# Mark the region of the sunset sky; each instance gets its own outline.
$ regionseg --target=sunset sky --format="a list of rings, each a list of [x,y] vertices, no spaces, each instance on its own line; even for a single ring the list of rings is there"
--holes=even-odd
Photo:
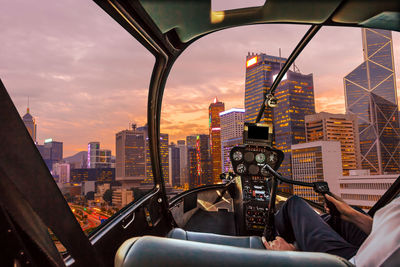
[[[115,133],[126,128],[132,122],[142,125],[146,123],[147,90],[154,61],[152,55],[92,1],[73,0],[57,1],[47,1],[0,0],[0,76],[21,115],[25,114],[29,96],[31,114],[35,117],[38,125],[38,140],[41,144],[47,137],[64,143],[64,157],[86,149],[89,141],[101,141],[101,147],[115,151]],[[165,90],[162,113],[162,132],[170,133],[170,140],[182,139],[189,134],[208,133],[208,106],[216,96],[227,108],[244,107],[245,58],[248,52],[263,53],[278,56],[281,47],[283,57],[287,57],[309,27],[292,25],[258,25],[234,28],[209,35],[199,40],[183,53],[173,68]],[[343,77],[363,62],[361,36],[361,30],[357,28],[326,27],[321,30],[295,62],[302,73],[313,73],[316,106],[318,111],[345,113],[344,100]],[[400,34],[396,32],[393,36],[394,42],[395,67],[397,71],[397,84],[400,85]]]

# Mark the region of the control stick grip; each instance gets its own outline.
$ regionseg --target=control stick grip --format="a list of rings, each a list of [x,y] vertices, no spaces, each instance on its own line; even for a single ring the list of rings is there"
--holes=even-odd
[[[324,196],[324,198],[328,208],[329,208],[330,213],[332,216],[336,216],[340,217],[341,213],[337,210],[336,206],[331,202]],[[329,193],[325,193],[331,196],[332,197],[334,197],[331,192],[327,192]]]
[[[337,210],[336,206],[325,197],[325,194],[327,194],[333,197],[334,197],[332,193],[330,191],[327,183],[325,182],[314,182],[313,185],[314,191],[323,195],[327,206],[329,208],[329,212],[331,216],[330,223],[329,223],[334,230],[339,233],[340,233],[341,223],[341,216],[340,218],[341,213]]]
[[[324,196],[326,204],[329,209],[329,212],[331,216],[330,222],[329,223],[331,226],[336,232],[340,234],[341,232],[341,216],[340,218],[341,213],[337,210],[336,206],[331,202]],[[330,192],[326,193],[328,194],[333,197],[334,197]]]

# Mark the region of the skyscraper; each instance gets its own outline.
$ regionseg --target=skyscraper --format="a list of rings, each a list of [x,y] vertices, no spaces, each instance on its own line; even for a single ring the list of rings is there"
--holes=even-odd
[[[144,132],[136,130],[136,125],[133,125],[132,130],[124,130],[116,134],[116,180],[121,182],[122,186],[125,188],[138,187],[142,181],[146,178],[146,160],[145,162],[146,155],[145,140],[145,136]]]
[[[53,167],[53,164],[60,162],[63,158],[63,144],[62,142],[52,141],[54,140],[50,138],[45,140],[43,145],[39,145],[37,144],[36,146],[39,151],[49,170],[52,171]]]
[[[172,186],[179,186],[181,185],[180,180],[180,149],[173,143],[172,142],[169,146],[169,170],[170,182]]]
[[[358,129],[357,116],[352,114],[334,114],[323,112],[312,115],[308,115],[305,117],[306,133],[306,142],[320,141],[341,141],[341,148],[343,175],[349,175],[349,171],[360,168]]]
[[[287,59],[268,55],[262,53],[260,54],[248,53],[246,60],[246,70],[245,93],[245,122],[255,122],[257,116],[266,94],[273,82],[274,75],[277,74]],[[266,109],[262,122],[273,122],[273,115],[271,109]]]
[[[170,183],[169,170],[169,153],[168,149],[169,139],[169,135],[164,133],[160,133],[159,148],[160,153],[161,157],[161,164],[163,176],[166,185]],[[141,183],[146,187],[153,186],[154,182],[152,168],[150,153],[148,133],[148,124],[144,125],[146,126],[138,127],[137,130],[143,132],[145,137],[146,156],[145,160],[146,164],[146,179]]]
[[[273,109],[274,117],[274,132],[276,147],[285,153],[285,157],[279,170],[284,176],[291,177],[291,145],[306,142],[305,127],[305,116],[310,115],[315,113],[313,78],[312,74],[305,75],[298,72],[288,71],[286,79],[282,81],[276,90],[275,95],[278,100],[278,106]],[[290,192],[290,187],[284,183],[280,189]]]
[[[210,153],[210,147],[209,136],[204,134],[201,134],[197,136],[196,141],[196,169],[198,176],[198,180],[194,182],[196,186],[213,184],[212,173],[212,167]]]
[[[199,183],[200,177],[197,171],[197,161],[196,157],[197,153],[196,152],[196,148],[191,146],[188,146],[187,149],[187,153],[188,173],[188,181],[189,189],[191,189],[199,186]]]
[[[196,147],[197,135],[191,135],[186,137],[186,141],[187,147],[191,147],[194,148]]]
[[[283,78],[276,90],[275,95],[278,100],[278,106],[273,109],[266,108],[263,121],[268,122],[273,121],[274,129],[274,141],[277,148],[282,150],[285,154],[285,158],[279,170],[285,176],[291,177],[291,145],[300,143],[306,140],[305,134],[304,117],[315,113],[313,78],[312,74],[303,74],[289,70]],[[276,76],[287,59],[263,54],[248,54],[246,64],[245,110],[245,121],[254,123],[262,103],[265,99],[265,94],[272,84]],[[282,191],[291,192],[291,186],[284,184],[279,186]]]
[[[244,118],[245,110],[243,109],[234,108],[220,113],[221,129],[221,149],[222,171],[225,172],[233,171],[229,155],[231,149],[235,146],[243,143],[243,136]]]
[[[37,126],[33,117],[30,113],[29,107],[27,108],[27,112],[22,118],[25,125],[34,143],[36,143]]]
[[[186,136],[187,152],[187,167],[188,185],[190,189],[194,188],[198,186],[199,186],[200,177],[197,171],[197,159],[196,154],[197,156],[196,147],[197,135],[189,135],[191,136]]]
[[[344,83],[346,103],[346,112],[349,114],[354,114],[358,116],[361,159],[361,164],[363,169],[368,169],[374,174],[395,173],[400,171],[400,135],[396,87],[396,81],[394,69],[392,35],[390,31],[374,29],[362,29],[362,37],[364,60],[361,64],[344,78]]]
[[[219,177],[222,171],[221,156],[221,131],[220,118],[219,113],[225,110],[224,102],[219,102],[216,97],[209,107],[209,127],[210,149],[211,158],[212,172],[212,177],[213,183],[221,182]]]
[[[340,193],[339,182],[339,178],[342,174],[341,149],[341,145],[339,141],[317,141],[313,142],[291,145],[292,155],[291,159],[292,161],[293,172],[292,179],[297,181],[308,182],[313,182],[324,181],[328,182],[330,191],[333,193],[338,195]],[[294,194],[309,200],[323,204],[323,196],[314,192],[313,188],[295,185],[294,184],[293,189]]]
[[[98,142],[91,142],[89,143],[88,144],[88,150],[87,167],[90,168],[111,168],[111,150],[105,149],[100,149],[100,143]]]
[[[185,144],[185,140],[178,140],[177,143],[177,148],[179,149],[180,157],[179,155],[180,161],[180,184],[183,188],[184,187],[188,188],[189,184],[188,179],[188,162],[187,147]]]

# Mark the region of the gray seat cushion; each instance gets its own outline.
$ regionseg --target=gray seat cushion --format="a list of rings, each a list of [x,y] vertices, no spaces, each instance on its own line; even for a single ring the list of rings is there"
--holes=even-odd
[[[124,242],[117,252],[115,259],[115,267],[130,267],[136,266],[157,267],[155,266],[172,267],[188,266],[195,267],[216,267],[227,266],[231,267],[276,266],[310,266],[317,267],[322,266],[343,267],[352,265],[342,258],[327,254],[321,253],[316,253],[285,251],[270,251],[266,250],[242,248],[230,246],[203,243],[169,238],[165,238],[150,236],[132,238]]]
[[[168,233],[167,237],[170,238],[186,240],[191,241],[214,244],[231,246],[247,248],[260,249],[265,249],[264,245],[262,244],[261,237],[255,236],[230,236],[214,234],[209,233],[205,233],[186,231],[182,229],[178,228],[174,228]]]

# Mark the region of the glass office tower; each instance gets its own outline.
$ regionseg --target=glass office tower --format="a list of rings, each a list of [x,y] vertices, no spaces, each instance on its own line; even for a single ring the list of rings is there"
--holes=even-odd
[[[220,183],[220,174],[222,173],[221,152],[221,130],[220,117],[219,113],[224,111],[225,107],[224,103],[219,101],[216,97],[213,102],[209,106],[209,127],[210,149],[212,169],[212,177],[213,183]]]
[[[283,80],[274,93],[278,100],[278,106],[273,109],[274,123],[274,134],[276,147],[284,152],[285,157],[279,170],[285,177],[292,177],[291,158],[291,145],[293,145],[306,142],[305,123],[305,116],[308,115],[315,114],[315,106],[314,95],[313,78],[313,74],[303,74],[298,72],[288,71],[286,75],[286,79]],[[280,190],[291,193],[291,188],[288,184],[283,184]]]
[[[306,138],[305,131],[305,124],[304,120],[306,115],[310,115],[315,113],[313,78],[312,74],[307,75],[293,71],[288,71],[282,80],[275,92],[278,102],[278,106],[273,109],[267,107],[264,116],[263,122],[273,122],[274,128],[274,141],[277,148],[282,150],[285,154],[285,158],[279,170],[284,176],[291,177],[291,145],[305,142]],[[258,113],[266,94],[283,65],[287,59],[263,54],[251,54],[249,53],[246,58],[246,75],[245,98],[245,122],[255,122]],[[281,191],[289,192],[293,191],[289,185],[284,184],[280,186]]]
[[[266,94],[273,82],[274,75],[277,74],[287,59],[268,55],[262,53],[260,54],[248,53],[246,60],[246,70],[245,93],[245,122],[255,122],[259,111]],[[273,117],[271,109],[266,109],[262,122],[273,122]]]
[[[350,114],[357,114],[359,125],[361,164],[363,169],[369,169],[373,174],[396,173],[400,171],[399,159],[400,145],[400,137],[396,85],[392,47],[392,36],[390,31],[370,29],[362,29],[362,38],[363,44],[364,62],[351,72],[344,78],[344,82],[346,102],[346,112]]]

